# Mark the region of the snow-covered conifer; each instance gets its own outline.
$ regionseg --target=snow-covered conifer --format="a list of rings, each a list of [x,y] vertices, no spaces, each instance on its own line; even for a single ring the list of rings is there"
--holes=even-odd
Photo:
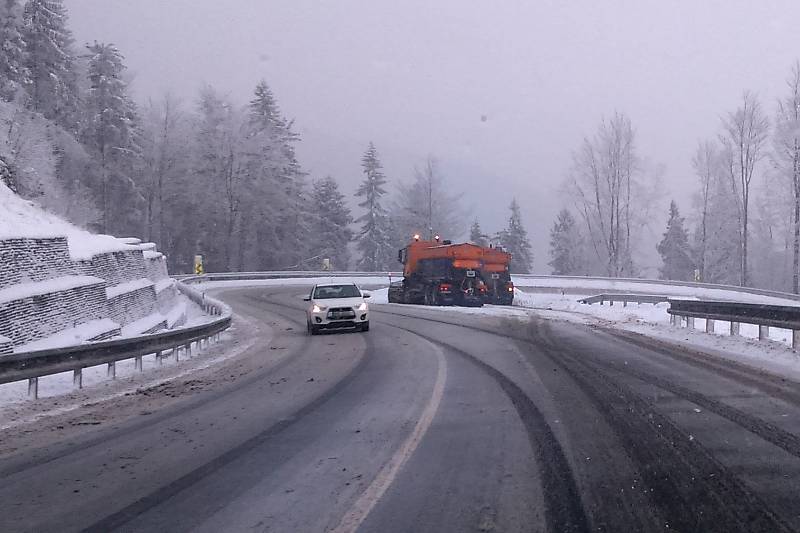
[[[22,36],[22,7],[18,0],[0,0],[0,98],[10,101],[15,98],[20,88],[27,85],[30,81],[25,59],[25,43]]]
[[[346,204],[344,195],[340,192],[338,184],[334,178],[329,176],[314,182],[311,196],[312,204],[311,211],[314,216],[311,231],[311,240],[313,250],[322,258],[330,258],[333,270],[346,270],[349,266],[349,258],[348,243],[353,239],[353,233],[349,226],[353,221],[350,211]]]
[[[547,264],[552,267],[552,275],[573,275],[580,274],[583,266],[583,243],[575,219],[568,209],[562,209],[558,214],[550,233],[550,251],[551,261]]]
[[[86,101],[87,120],[82,135],[83,142],[96,157],[100,169],[99,204],[102,214],[102,231],[124,230],[116,225],[124,222],[124,216],[131,207],[136,196],[140,196],[132,179],[132,162],[138,154],[137,136],[138,118],[135,106],[127,94],[127,85],[121,76],[124,70],[123,56],[113,44],[95,43],[88,47],[88,77],[90,86]]]
[[[36,111],[66,127],[73,128],[78,99],[77,76],[74,67],[75,59],[72,49],[73,37],[66,24],[67,18],[66,10],[61,0],[28,0],[24,9],[24,29],[22,36],[25,43],[26,66],[30,79],[31,108]]]
[[[358,268],[367,271],[378,271],[390,269],[393,264],[393,259],[392,235],[389,221],[386,211],[382,205],[382,198],[386,193],[385,185],[387,181],[382,171],[382,167],[375,145],[371,142],[362,158],[362,167],[364,175],[364,179],[357,190],[356,196],[364,199],[358,205],[367,211],[355,221],[362,223],[362,228],[357,239],[357,244],[362,256],[358,263]]]
[[[477,218],[476,218],[470,228],[470,236],[469,241],[480,246],[485,247],[489,244],[487,235],[482,231],[481,227]]]
[[[248,123],[246,137],[247,167],[248,181],[257,202],[251,210],[251,216],[261,221],[256,239],[259,252],[257,260],[259,268],[283,268],[312,266],[305,263],[311,261],[308,235],[311,228],[311,219],[308,214],[309,199],[305,177],[296,156],[294,145],[300,138],[292,129],[292,123],[282,116],[274,96],[266,81],[261,80],[255,88],[254,95],[248,106]]]
[[[522,223],[520,208],[515,198],[510,205],[511,216],[510,214],[507,228],[500,232],[499,236],[500,244],[512,254],[512,260],[509,268],[512,273],[530,273],[532,267],[533,261],[531,245],[528,238],[527,233]]]
[[[663,264],[660,270],[660,279],[687,281],[692,281],[695,267],[693,260],[688,238],[688,234],[684,226],[684,219],[680,215],[677,205],[673,199],[670,205],[670,211],[666,229],[661,242],[657,245],[657,249],[662,258]]]

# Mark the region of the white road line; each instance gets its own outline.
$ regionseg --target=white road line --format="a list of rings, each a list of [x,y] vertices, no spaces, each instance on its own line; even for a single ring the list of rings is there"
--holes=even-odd
[[[401,469],[414,452],[430,427],[441,402],[447,377],[446,362],[442,348],[428,342],[436,355],[438,366],[436,379],[431,396],[413,431],[389,460],[382,468],[372,482],[355,502],[336,527],[332,531],[336,533],[347,533],[356,531],[364,521],[393,482]]]

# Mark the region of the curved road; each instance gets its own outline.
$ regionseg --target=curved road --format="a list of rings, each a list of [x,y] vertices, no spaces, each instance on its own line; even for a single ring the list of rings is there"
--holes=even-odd
[[[145,412],[0,457],[0,531],[367,531],[371,532],[516,531],[800,531],[800,384],[632,335],[535,318],[527,322],[409,306],[372,306],[371,332],[306,336],[301,287],[228,290],[220,295],[237,313],[271,332],[239,357],[237,371],[154,412]]]

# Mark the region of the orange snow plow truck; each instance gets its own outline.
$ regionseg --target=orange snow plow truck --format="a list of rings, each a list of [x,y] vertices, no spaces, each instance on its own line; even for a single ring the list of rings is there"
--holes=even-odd
[[[512,257],[510,253],[498,247],[483,248],[483,265],[481,269],[482,278],[486,286],[485,297],[486,303],[501,305],[510,305],[513,303],[514,291],[514,286],[510,276],[509,265]]]
[[[506,290],[501,279],[508,277],[508,263],[511,255],[498,249],[486,248],[470,243],[453,244],[449,241],[440,241],[438,237],[430,241],[420,240],[419,236],[415,236],[412,242],[398,252],[398,259],[404,266],[404,279],[391,284],[388,295],[390,303],[441,305],[481,306],[485,303],[500,303],[500,299],[491,294],[483,276],[487,274],[493,282],[492,287],[497,287],[499,291]],[[511,299],[505,298],[501,302],[511,304]],[[509,296],[513,299],[513,285]],[[498,278],[492,277],[496,273]]]
[[[389,303],[398,303],[433,305],[456,305],[480,307],[484,304],[486,287],[480,274],[480,269],[483,265],[483,247],[467,243],[453,244],[449,241],[441,241],[437,238],[430,241],[423,241],[416,234],[413,241],[398,252],[398,259],[404,266],[404,280],[391,284],[389,291]]]

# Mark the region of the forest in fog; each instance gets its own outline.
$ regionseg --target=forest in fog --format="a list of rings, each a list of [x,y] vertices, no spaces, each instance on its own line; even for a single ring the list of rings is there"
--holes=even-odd
[[[685,154],[695,170],[693,202],[683,205],[664,197],[663,168],[640,150],[636,126],[623,111],[597,110],[597,129],[579,133],[583,142],[563,149],[573,157],[559,181],[561,210],[550,227],[523,227],[526,199],[498,186],[491,194],[508,194],[504,227],[484,228],[480,215],[453,186],[458,177],[446,175],[434,154],[422,161],[408,161],[408,176],[387,175],[381,162],[381,147],[364,138],[358,189],[345,192],[335,175],[309,175],[295,153],[301,139],[292,120],[284,115],[267,79],[254,84],[249,102],[236,101],[210,85],[198,87],[195,98],[183,100],[167,93],[136,102],[129,89],[124,52],[111,43],[76,44],[70,31],[66,9],[60,0],[1,0],[0,11],[0,179],[16,193],[73,222],[97,232],[145,238],[167,253],[173,272],[188,272],[196,254],[204,255],[206,271],[316,269],[328,258],[336,270],[398,270],[397,252],[415,233],[503,246],[514,254],[514,272],[547,271],[555,274],[637,277],[647,274],[642,258],[658,252],[661,278],[752,286],[797,292],[800,267],[800,66],[787,65],[784,95],[773,103],[743,89],[736,109],[708,111],[708,122],[717,121],[717,136],[698,143],[695,152]],[[550,250],[533,253],[529,233],[550,235]]]

